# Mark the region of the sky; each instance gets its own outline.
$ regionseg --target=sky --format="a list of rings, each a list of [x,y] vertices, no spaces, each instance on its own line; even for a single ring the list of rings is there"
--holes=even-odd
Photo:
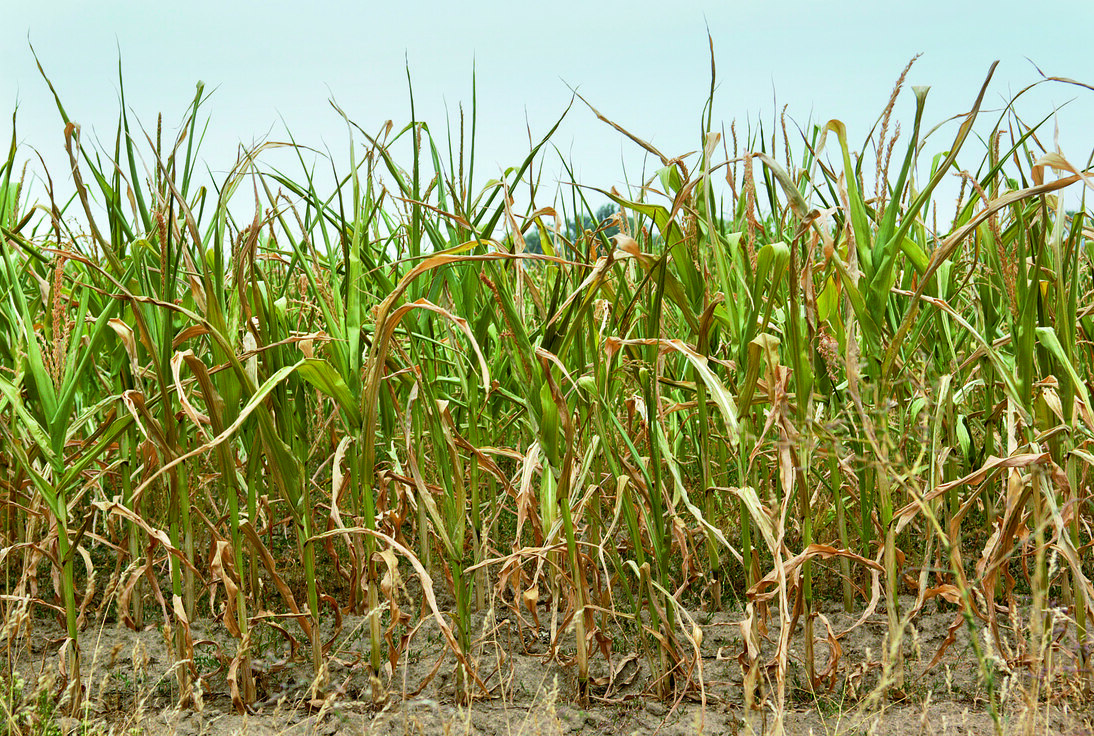
[[[17,136],[22,160],[41,153],[59,186],[66,180],[63,126],[32,55],[31,44],[86,141],[96,138],[111,147],[119,109],[119,56],[131,113],[151,131],[161,111],[166,129],[175,131],[200,79],[213,93],[204,111],[211,117],[201,156],[215,173],[231,167],[240,143],[285,139],[287,128],[298,142],[331,150],[342,165],[349,161],[346,124],[330,105],[332,98],[363,129],[376,132],[389,118],[400,127],[410,120],[407,71],[412,79],[417,116],[442,135],[448,120],[470,112],[473,76],[477,85],[479,182],[521,161],[529,148],[529,129],[537,141],[564,111],[576,90],[613,121],[674,157],[699,147],[701,116],[710,85],[709,31],[716,65],[715,126],[770,124],[784,106],[798,125],[842,119],[857,149],[882,110],[901,68],[918,53],[907,84],[928,85],[926,127],[968,110],[994,59],[1000,61],[984,105],[993,110],[1045,73],[1094,84],[1094,60],[1085,37],[1094,26],[1094,2],[1059,0],[1042,10],[1016,2],[796,0],[761,2],[678,0],[674,2],[432,2],[296,2],[235,0],[167,2],[53,0],[7,4],[0,32],[0,107],[18,111]],[[645,155],[577,101],[552,140],[583,183],[608,188],[639,180]],[[1071,85],[1045,84],[1023,97],[1018,110],[1031,121],[1057,112],[1060,145],[1069,159],[1084,165],[1094,147],[1094,92]],[[894,113],[910,129],[915,100],[907,87]],[[952,123],[928,149],[945,151],[956,129]],[[559,176],[559,156],[552,152],[543,171],[545,180]],[[0,136],[10,137],[10,114],[0,117]]]

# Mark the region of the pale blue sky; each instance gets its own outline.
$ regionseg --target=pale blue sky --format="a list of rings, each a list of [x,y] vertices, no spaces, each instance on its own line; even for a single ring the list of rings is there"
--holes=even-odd
[[[520,161],[528,145],[526,122],[539,137],[565,108],[572,84],[606,115],[672,156],[697,148],[699,119],[709,86],[708,26],[714,40],[718,74],[715,119],[738,122],[738,130],[761,117],[768,122],[785,102],[795,121],[844,119],[856,148],[885,104],[894,80],[912,54],[923,52],[908,81],[931,86],[926,115],[928,125],[968,109],[993,59],[1001,61],[986,102],[989,108],[1038,78],[1033,61],[1046,73],[1094,83],[1094,55],[1088,50],[1094,3],[1065,0],[1037,9],[1027,3],[789,1],[762,3],[682,1],[670,2],[398,2],[382,4],[346,2],[157,2],[44,0],[8,4],[0,34],[0,104],[5,110],[0,135],[8,136],[10,109],[18,102],[20,144],[40,149],[51,166],[63,168],[63,128],[28,50],[28,36],[73,118],[91,135],[112,143],[117,113],[117,54],[122,55],[128,103],[150,130],[159,110],[173,129],[201,79],[215,92],[206,110],[212,117],[203,157],[217,171],[232,164],[237,143],[283,137],[286,124],[300,142],[333,149],[345,163],[345,126],[326,101],[332,97],[364,129],[374,131],[388,118],[401,125],[409,120],[405,59],[413,77],[418,116],[443,132],[445,108],[470,107],[472,68],[477,67],[479,112],[478,169],[483,178]],[[586,183],[606,187],[622,183],[624,161],[634,182],[642,152],[599,121],[579,102],[554,139]],[[1064,85],[1045,85],[1019,107],[1032,120],[1073,99],[1059,117],[1063,152],[1083,164],[1094,147],[1094,92]],[[907,131],[914,105],[908,89],[896,112]],[[944,150],[948,142],[941,136],[929,150]]]

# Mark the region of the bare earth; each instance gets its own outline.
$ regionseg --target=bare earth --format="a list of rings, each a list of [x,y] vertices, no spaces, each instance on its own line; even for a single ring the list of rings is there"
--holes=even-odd
[[[254,644],[259,701],[252,714],[240,715],[233,709],[225,673],[236,646],[218,623],[198,622],[192,627],[201,694],[200,709],[175,707],[177,691],[163,627],[153,626],[137,633],[113,623],[87,628],[83,640],[85,681],[93,703],[85,719],[57,719],[62,730],[195,736],[203,734],[565,734],[717,734],[770,733],[776,728],[773,684],[766,682],[764,707],[746,714],[742,686],[740,611],[696,612],[692,615],[702,627],[702,686],[674,704],[649,697],[650,675],[622,632],[614,637],[611,666],[599,655],[593,661],[594,696],[585,708],[575,704],[574,668],[562,666],[573,633],[560,630],[556,657],[549,656],[551,616],[541,615],[541,629],[516,631],[514,619],[502,614],[478,614],[477,664],[493,695],[461,707],[455,698],[454,659],[445,653],[439,631],[429,619],[419,627],[402,661],[385,682],[372,683],[367,676],[367,635],[363,619],[346,617],[335,641],[326,698],[313,697],[310,669],[302,650],[293,661],[287,641],[268,627]],[[995,730],[986,690],[964,626],[934,668],[927,669],[956,616],[953,608],[921,612],[906,640],[904,699],[870,697],[882,671],[880,654],[887,628],[882,611],[840,639],[842,653],[830,690],[810,691],[802,664],[800,625],[792,646],[782,726],[787,734],[992,734]],[[1049,678],[1040,685],[1040,700],[1031,707],[1029,676],[1000,669],[995,675],[1002,733],[1094,734],[1087,699],[1065,686],[1076,678]],[[55,690],[57,651],[63,635],[55,623],[38,620],[12,640],[13,666],[26,690]],[[834,609],[822,611],[837,632],[850,627],[857,619]],[[820,672],[829,661],[830,651],[818,625],[815,657]],[[770,657],[779,632],[769,629],[763,657]]]

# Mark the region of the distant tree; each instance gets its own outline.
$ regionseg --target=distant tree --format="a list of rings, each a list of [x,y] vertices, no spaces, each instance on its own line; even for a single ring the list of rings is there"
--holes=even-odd
[[[561,234],[568,240],[574,241],[587,231],[595,231],[601,227],[618,212],[615,205],[609,203],[598,207],[593,216],[581,215],[573,219],[567,219]],[[535,227],[531,227],[524,235],[526,252],[540,254],[544,252],[542,248],[539,230]],[[619,232],[618,226],[613,225],[603,230],[604,237],[609,238]]]
[[[526,250],[526,252],[537,254],[542,254],[543,250],[541,245],[539,233],[537,228],[532,227],[524,235]]]

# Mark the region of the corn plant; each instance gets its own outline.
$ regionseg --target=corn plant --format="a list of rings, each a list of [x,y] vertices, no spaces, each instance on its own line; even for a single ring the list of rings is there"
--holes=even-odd
[[[82,700],[79,634],[95,598],[91,551],[106,542],[122,568],[113,612],[123,627],[162,622],[172,637],[180,701],[198,701],[191,625],[208,597],[237,650],[227,661],[232,702],[243,713],[262,696],[254,642],[267,629],[308,650],[314,704],[339,692],[328,675],[343,615],[362,616],[368,640],[361,661],[372,697],[383,702],[424,624],[438,627],[462,702],[491,694],[476,624],[504,611],[522,642],[549,634],[548,655],[571,666],[579,702],[606,696],[597,661],[628,644],[652,674],[647,692],[662,698],[707,697],[700,605],[740,620],[745,704],[785,712],[791,644],[800,624],[808,688],[834,688],[841,662],[816,663],[816,641],[839,641],[819,603],[835,599],[861,623],[882,604],[889,629],[879,693],[904,690],[903,634],[931,599],[953,605],[960,624],[1003,641],[1004,627],[1024,626],[1023,651],[1007,650],[1014,666],[1064,654],[1045,622],[1050,599],[1068,606],[1076,641],[1086,644],[1094,594],[1088,575],[1091,442],[1088,214],[1064,209],[1064,188],[1089,186],[1090,174],[1057,151],[1041,151],[1037,130],[1008,108],[991,122],[981,110],[994,68],[936,157],[926,88],[915,87],[907,137],[895,125],[910,64],[859,152],[845,123],[755,125],[742,135],[713,121],[714,76],[695,155],[670,156],[586,105],[656,163],[625,191],[543,185],[555,122],[516,165],[485,181],[475,163],[477,106],[442,129],[416,118],[368,131],[343,110],[349,152],[319,156],[294,139],[247,149],[220,179],[199,174],[205,91],[200,84],[176,131],[144,130],[123,104],[111,147],[86,145],[55,89],[75,191],[24,212],[15,135],[0,173],[0,416],[5,545],[22,569],[10,600],[64,612],[64,669],[73,708]],[[56,568],[56,600],[36,600],[28,591],[40,553]],[[955,175],[963,191],[951,222],[938,225],[939,188]],[[295,155],[295,171],[264,164],[275,147]],[[406,607],[406,576],[421,584],[421,607]],[[977,648],[985,682],[995,687],[988,654]],[[597,222],[594,197],[608,201],[611,217]]]

